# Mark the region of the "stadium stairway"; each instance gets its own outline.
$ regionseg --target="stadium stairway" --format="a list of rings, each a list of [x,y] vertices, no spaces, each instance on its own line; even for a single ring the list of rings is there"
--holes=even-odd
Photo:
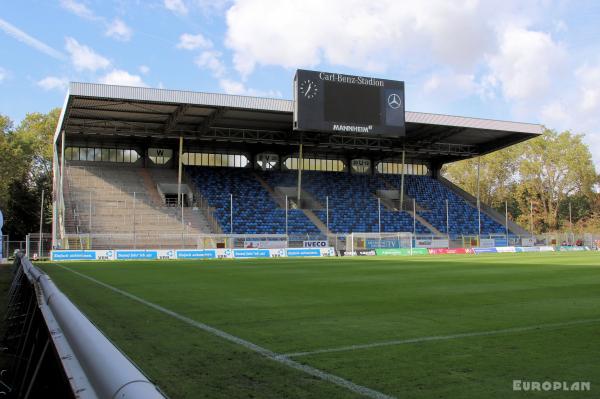
[[[178,177],[178,173],[175,169],[155,168],[150,169],[141,169],[141,171],[149,176],[153,191],[162,206],[162,199],[159,194],[157,188],[158,185],[163,183],[170,184],[177,182]],[[217,233],[211,226],[205,215],[201,211],[198,207],[193,206],[183,207],[183,215],[185,223],[189,226],[198,231],[209,234]]]
[[[285,209],[285,195],[278,195],[275,191],[263,178],[259,173],[255,172],[254,176],[268,192],[273,200],[278,203],[281,208]],[[301,209],[305,216],[320,230],[321,234],[326,235],[330,235],[331,231],[327,228],[326,224],[322,222],[314,212],[310,209]],[[300,195],[305,195],[307,194],[303,189]]]
[[[141,178],[148,194],[150,202],[157,206],[162,205],[162,201],[157,189],[156,184],[150,173],[148,169],[144,168],[138,169]]]
[[[440,236],[445,235],[420,215],[416,212],[413,212],[413,198],[407,194],[406,190],[404,190],[403,203],[404,212],[407,212],[412,219],[413,217],[420,223],[428,229],[434,234]],[[384,204],[388,209],[393,210],[397,210],[400,206],[400,200],[398,200],[398,205],[395,204],[390,200],[381,196],[380,196],[382,204]],[[400,185],[397,189],[384,175],[380,175],[380,177],[383,181],[386,189],[390,189],[400,191]],[[417,204],[415,200],[415,207],[417,211],[423,210],[420,204]]]

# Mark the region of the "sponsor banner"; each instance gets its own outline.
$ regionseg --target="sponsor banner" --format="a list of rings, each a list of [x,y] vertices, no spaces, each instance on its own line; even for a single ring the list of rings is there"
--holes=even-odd
[[[550,252],[555,250],[553,246],[540,246],[542,247],[538,247],[540,248],[540,252]]]
[[[465,248],[432,248],[428,250],[430,254],[434,255],[451,254],[469,254],[473,252],[469,249]]]
[[[535,245],[535,241],[534,238],[531,237],[521,238],[521,245],[525,247],[530,247]]]
[[[189,259],[239,258],[256,258],[279,257],[308,257],[335,256],[335,249],[331,247],[314,248],[244,249],[201,249],[179,250],[56,250],[51,252],[51,259],[54,261],[77,260],[150,260]],[[370,251],[374,255],[375,251]]]
[[[495,238],[494,241],[495,241],[494,246],[497,247],[504,247],[508,246],[508,240],[505,238]]]
[[[268,249],[233,249],[233,258],[266,258],[271,257],[271,251]]]
[[[54,261],[79,260],[114,260],[114,251],[110,250],[53,250],[51,253],[51,260]]]
[[[326,247],[324,248],[289,248],[285,250],[280,254],[271,254],[275,257],[277,256],[300,257],[328,257],[336,255],[334,247]],[[349,251],[346,255],[347,256],[351,255]]]
[[[414,247],[429,248],[433,247],[432,246],[432,240],[430,239],[415,239],[414,242]]]
[[[327,240],[314,240],[312,241],[303,241],[303,247],[306,248],[324,248],[329,246]]]
[[[96,260],[96,251],[82,251],[60,250],[53,250],[51,253],[51,261],[66,260]]]
[[[365,246],[367,249],[388,248],[394,249],[399,247],[400,245],[398,238],[371,238],[365,240]]]
[[[515,247],[517,253],[518,252],[540,252],[540,248],[538,247]]]
[[[288,248],[282,248],[278,249],[271,249],[270,251],[271,257],[285,257]]]
[[[429,254],[434,255],[448,254],[448,248],[430,248],[428,251]]]
[[[576,246],[560,246],[556,248],[559,251],[582,251],[589,250],[589,248],[588,247]]]
[[[494,247],[487,247],[481,248],[483,247],[476,247],[478,248],[473,248],[473,250],[475,254],[486,253],[497,253],[497,249]]]
[[[406,248],[379,248],[375,250],[376,255],[381,256],[389,256],[387,255],[396,256],[421,255],[429,255],[427,248],[412,248],[414,249]]]
[[[216,249],[216,252],[217,258],[233,258],[233,250],[231,249]]]
[[[287,249],[287,256],[290,257],[318,257],[322,256],[322,253],[320,248],[291,248]]]
[[[157,259],[162,260],[176,259],[176,255],[175,250],[158,250],[157,253]]]
[[[216,250],[212,249],[208,250],[176,250],[176,259],[212,259],[217,257]]]
[[[496,247],[497,252],[500,253],[515,253],[516,251],[516,250],[514,246],[504,246],[500,247]]]
[[[368,250],[359,250],[355,251],[355,255],[360,256],[375,256],[377,255],[376,250],[372,249]]]
[[[448,248],[449,246],[449,240],[447,239],[434,239],[432,243],[432,248]]]
[[[495,240],[493,239],[480,239],[478,248],[491,248],[496,246],[495,244]]]
[[[397,256],[406,256],[411,255],[411,249],[409,248],[376,248],[375,251],[377,256],[390,256],[388,255]]]
[[[116,250],[116,260],[153,260],[158,259],[158,250]]]
[[[244,240],[244,247],[249,249],[254,248],[262,249],[283,248],[287,247],[287,242],[284,240]]]
[[[446,239],[418,239],[414,240],[415,247],[424,248],[447,248],[449,245],[449,241]]]

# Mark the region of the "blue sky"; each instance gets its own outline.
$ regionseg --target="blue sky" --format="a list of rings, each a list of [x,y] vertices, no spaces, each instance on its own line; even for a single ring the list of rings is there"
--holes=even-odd
[[[67,81],[83,81],[290,98],[292,77],[296,68],[308,68],[402,80],[406,82],[407,110],[542,123],[549,127],[586,134],[586,140],[592,147],[596,164],[600,164],[600,1],[529,1],[424,0],[419,2],[394,0],[306,0],[302,1],[250,0],[130,0],[24,0],[4,3],[0,12],[0,111],[18,123],[27,112],[45,112],[63,104]]]

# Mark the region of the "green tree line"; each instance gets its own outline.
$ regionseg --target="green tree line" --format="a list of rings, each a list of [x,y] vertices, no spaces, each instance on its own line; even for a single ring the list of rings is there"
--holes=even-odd
[[[590,149],[583,141],[583,135],[567,131],[559,132],[547,129],[542,136],[481,157],[445,165],[442,172],[445,177],[473,195],[477,196],[477,165],[480,164],[479,192],[481,201],[490,205],[503,214],[507,202],[509,217],[527,229],[533,224],[533,232],[565,231],[594,232],[600,231],[600,198],[597,191],[600,180],[593,163]]]
[[[44,233],[51,230],[52,217],[51,213],[52,183],[52,145],[53,137],[61,109],[55,109],[47,113],[29,113],[17,127],[8,117],[0,115],[0,208],[4,215],[4,221],[3,234],[8,234],[11,240],[22,240],[29,232],[37,232],[39,228],[42,189],[46,198],[44,206],[43,222]]]

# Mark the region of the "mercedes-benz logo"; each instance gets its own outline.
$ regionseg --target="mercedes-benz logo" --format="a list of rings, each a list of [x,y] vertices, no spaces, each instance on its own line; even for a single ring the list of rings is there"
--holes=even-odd
[[[402,103],[401,99],[399,95],[395,93],[391,93],[393,94],[390,94],[387,100],[387,102],[390,108],[394,109],[398,109],[401,105]]]

